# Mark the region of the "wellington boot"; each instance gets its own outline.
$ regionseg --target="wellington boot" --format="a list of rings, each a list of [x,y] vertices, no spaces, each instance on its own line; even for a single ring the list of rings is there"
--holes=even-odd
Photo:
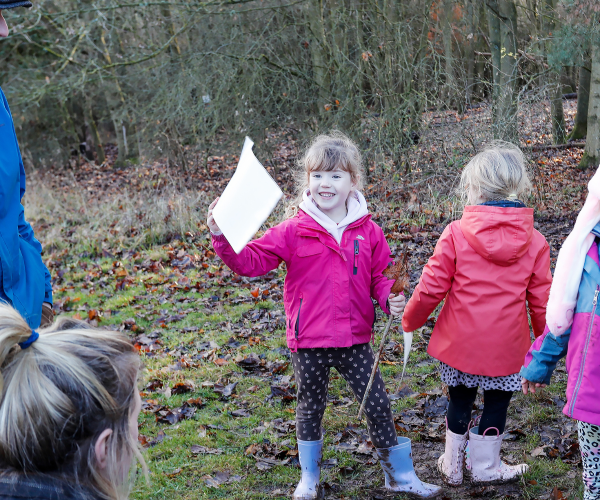
[[[500,484],[517,480],[522,475],[529,469],[528,465],[524,464],[513,466],[503,463],[500,458],[500,451],[503,437],[496,428],[486,429],[486,433],[491,430],[495,430],[498,435],[478,435],[478,427],[474,427],[469,432],[469,440],[466,452],[466,468],[469,473],[471,481],[475,484]]]
[[[467,442],[468,431],[462,435],[454,433],[447,428],[446,433],[445,452],[438,458],[438,469],[445,483],[451,486],[457,486],[463,483],[463,470],[465,459],[465,449]]]
[[[323,492],[320,486],[320,474],[322,454],[323,439],[316,441],[304,441],[298,440],[299,460],[302,472],[302,477],[292,497],[292,500],[314,500],[323,498]]]
[[[385,488],[391,491],[398,492],[403,492],[413,498],[433,498],[437,496],[442,492],[442,487],[422,482],[416,475],[413,465],[410,439],[402,437],[398,437],[398,445],[390,448],[377,449],[377,453],[383,470],[385,475]]]

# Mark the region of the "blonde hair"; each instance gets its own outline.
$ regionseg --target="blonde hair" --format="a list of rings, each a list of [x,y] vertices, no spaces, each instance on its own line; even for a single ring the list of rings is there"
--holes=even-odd
[[[519,199],[530,192],[532,187],[527,171],[525,158],[521,150],[512,143],[501,141],[495,141],[486,145],[485,149],[471,159],[462,172],[460,184],[460,193],[464,202],[474,204],[476,200],[470,199],[475,196],[486,201],[509,199]]]
[[[123,457],[131,457],[133,468],[136,457],[145,471],[145,463],[139,451],[139,445],[130,431],[130,416],[134,407],[140,363],[139,357],[128,338],[120,332],[91,329],[86,323],[60,317],[52,327],[43,330],[38,339],[25,349],[17,345],[28,340],[33,331],[16,310],[5,304],[0,305],[0,469],[11,472],[33,474],[45,474],[65,480],[77,487],[85,498],[86,490],[95,498],[122,500],[128,497],[127,475],[122,469]],[[96,462],[94,446],[99,436],[106,428],[113,430],[108,439],[107,468],[101,471]]]
[[[337,169],[350,173],[352,182],[356,185],[356,190],[362,189],[362,180],[364,176],[364,169],[362,161],[362,156],[358,147],[349,137],[337,130],[333,130],[328,134],[320,134],[312,140],[299,160],[296,175],[296,184],[297,196],[286,209],[286,217],[292,217],[297,214],[298,207],[302,200],[303,194],[308,189],[310,173],[316,171],[332,171]]]

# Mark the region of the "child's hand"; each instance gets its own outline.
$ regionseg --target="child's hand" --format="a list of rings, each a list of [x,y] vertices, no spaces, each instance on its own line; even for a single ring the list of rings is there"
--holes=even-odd
[[[523,378],[522,379],[522,390],[525,395],[529,392],[534,393],[536,392],[536,388],[541,388],[539,389],[546,387],[546,384],[535,383]]]
[[[220,198],[216,198],[210,205],[208,211],[207,224],[212,234],[220,234],[221,232],[220,228],[219,228],[214,219],[213,214],[213,209],[216,205],[219,199]]]
[[[388,298],[388,302],[390,311],[392,316],[398,316],[402,314],[404,310],[406,301],[405,297],[401,294],[397,296],[394,294],[390,294]]]

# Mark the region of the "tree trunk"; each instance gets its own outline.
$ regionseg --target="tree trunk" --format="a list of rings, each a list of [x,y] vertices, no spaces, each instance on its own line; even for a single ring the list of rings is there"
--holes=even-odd
[[[564,117],[564,113],[562,95],[563,95],[562,88],[560,81],[560,74],[557,74],[550,89],[551,95],[551,115],[552,129],[553,145],[565,144],[566,140],[566,126]]]
[[[551,105],[551,117],[553,144],[556,145],[566,143],[566,129],[562,97],[561,75],[559,71],[550,71],[548,78],[549,97]],[[555,27],[554,17],[555,15],[555,0],[545,0],[543,7],[543,15],[542,19],[543,33],[547,40],[545,49],[547,55],[553,51],[552,38]]]
[[[495,138],[518,144],[517,113],[517,46],[516,42],[517,20],[517,13],[515,4],[513,0],[499,0],[499,13],[501,17],[500,29],[501,35],[501,64],[500,68],[501,86],[499,93],[498,119],[495,129]]]
[[[452,37],[452,24],[453,8],[454,2],[451,0],[444,0],[443,4],[442,23],[442,38],[444,51],[445,67],[445,88],[443,94],[446,100],[447,107],[452,107],[456,98],[457,88],[454,73],[454,63]]]
[[[86,98],[86,118],[88,129],[90,130],[95,147],[96,151],[96,156],[97,164],[102,165],[106,159],[101,137],[98,130],[96,120],[94,119],[92,106],[91,105],[91,99]]]
[[[598,166],[600,159],[600,40],[595,39],[592,46],[591,79],[589,98],[587,135],[585,151],[578,168],[584,169],[590,166]]]
[[[494,132],[494,137],[497,137],[496,128],[498,121],[499,92],[501,84],[500,72],[501,66],[501,35],[498,0],[489,0],[486,2],[487,8],[491,56],[492,72],[492,125]]]
[[[467,60],[467,75],[466,96],[465,98],[467,106],[471,104],[472,97],[474,90],[475,50],[475,46],[477,38],[477,26],[475,12],[475,8],[473,0],[467,0],[467,15],[469,26],[468,25],[467,43],[465,56]]]
[[[325,112],[325,105],[329,104],[330,88],[330,80],[327,59],[327,46],[324,27],[323,10],[323,0],[312,0],[308,8],[308,15],[309,27],[312,34],[312,39],[310,43],[313,76],[315,83],[318,88],[318,96],[317,103],[318,109],[321,114]]]
[[[588,113],[589,99],[590,93],[591,73],[590,71],[591,61],[587,60],[585,64],[586,65],[579,68],[579,85],[577,91],[577,111],[575,119],[574,127],[568,137],[569,140],[575,140],[584,138],[587,134]]]

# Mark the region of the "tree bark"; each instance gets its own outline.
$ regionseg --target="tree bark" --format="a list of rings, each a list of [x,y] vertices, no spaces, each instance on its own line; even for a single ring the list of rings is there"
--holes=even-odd
[[[498,120],[499,91],[501,84],[500,78],[501,60],[501,36],[498,0],[487,0],[486,4],[487,8],[492,69],[492,124],[494,131],[494,135],[496,138],[496,125]]]
[[[452,106],[456,100],[456,95],[457,91],[454,73],[454,63],[452,37],[452,19],[454,2],[451,0],[444,0],[443,4],[442,23],[442,38],[444,50],[445,68],[445,84],[444,95],[448,107]]]
[[[466,52],[465,56],[467,60],[467,80],[465,101],[467,106],[471,104],[472,98],[474,91],[475,51],[475,46],[477,38],[477,26],[475,12],[475,8],[473,0],[467,0],[467,15],[469,28],[468,28]]]
[[[328,102],[330,95],[330,79],[327,60],[327,46],[324,27],[323,10],[323,0],[312,0],[307,11],[310,30],[312,34],[312,39],[310,45],[313,75],[315,83],[318,88],[318,97],[317,101],[318,109],[321,114],[325,112],[325,106]]]
[[[575,119],[574,127],[568,137],[569,140],[575,140],[584,138],[587,134],[588,114],[589,99],[590,93],[591,73],[590,71],[591,61],[587,60],[586,65],[579,68],[579,85],[577,91],[577,111]]]
[[[562,97],[561,75],[560,71],[550,71],[548,78],[548,85],[551,107],[551,113],[552,135],[554,145],[563,144],[566,142],[566,129]],[[545,49],[547,54],[550,54],[553,49],[551,38],[555,28],[554,16],[555,14],[555,0],[545,0],[543,7],[543,33],[547,40]]]
[[[500,29],[501,35],[501,64],[500,68],[501,86],[499,93],[498,119],[495,129],[495,138],[518,144],[517,113],[517,45],[516,41],[517,27],[517,13],[515,4],[513,0],[499,0],[499,13],[501,17]]]
[[[586,147],[582,158],[578,167],[584,169],[590,166],[597,166],[600,160],[600,40],[595,39],[592,45],[591,78],[589,99]]]

